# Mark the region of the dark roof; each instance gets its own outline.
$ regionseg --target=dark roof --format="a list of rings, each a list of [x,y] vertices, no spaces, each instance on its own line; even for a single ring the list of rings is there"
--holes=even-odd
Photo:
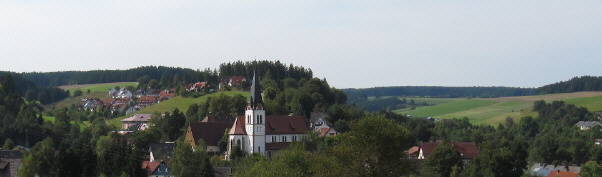
[[[23,153],[22,155],[21,151],[15,150],[0,150],[0,159],[22,159],[23,157]]]
[[[209,146],[217,146],[218,143],[224,134],[225,130],[231,127],[232,127],[233,123],[231,122],[191,122],[189,126],[192,132],[193,140],[194,138],[195,144],[199,139],[203,139],[204,142]]]
[[[254,71],[253,79],[250,92],[250,99],[249,103],[253,109],[257,109],[261,105],[263,105],[261,86],[257,77],[256,76],[255,72]]]
[[[290,144],[290,142],[274,142],[272,143],[266,143],[266,150],[280,150],[288,148]]]
[[[203,119],[201,122],[228,122],[233,123],[235,119],[233,116],[225,115],[210,115]]]
[[[462,157],[462,158],[467,159],[472,159],[477,156],[479,152],[475,142],[451,142],[451,144]],[[421,142],[420,145],[424,158],[428,158],[428,157],[440,143],[441,142]]]
[[[4,162],[0,161],[0,170],[4,170],[7,165],[8,167],[8,162]]]
[[[327,123],[328,124],[330,125],[329,121],[328,123],[326,119],[328,116],[328,114],[324,112],[311,112],[310,115],[310,123],[315,123],[315,121],[319,118],[323,118]]]
[[[308,127],[303,116],[281,116],[271,115],[273,116],[268,115],[267,117],[266,115],[266,135],[273,134],[304,134],[308,132]]]
[[[152,143],[149,148],[149,152],[152,152],[154,157],[159,160],[162,156],[166,155],[169,160],[175,147],[175,143]]]

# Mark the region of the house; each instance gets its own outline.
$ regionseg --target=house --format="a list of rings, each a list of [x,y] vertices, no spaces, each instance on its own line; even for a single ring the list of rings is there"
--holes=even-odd
[[[161,161],[169,161],[171,157],[173,151],[175,147],[175,143],[173,142],[168,142],[164,143],[154,143],[150,144],[149,150],[150,162]]]
[[[22,165],[23,155],[21,151],[15,150],[0,150],[0,177],[11,177],[16,176],[16,174],[21,166]]]
[[[212,122],[191,122],[188,127],[185,136],[184,141],[188,143],[194,147],[198,146],[198,142],[202,139],[207,147],[207,152],[210,154],[216,154],[222,152],[223,149],[219,149],[218,143],[224,135],[226,129],[232,127],[233,123],[232,121],[214,121]]]
[[[151,117],[151,114],[134,114],[134,115],[128,118],[121,120],[122,125],[122,129],[127,130],[132,126],[139,126],[140,128],[135,129],[138,130],[143,130],[149,127],[148,122],[148,121]]]
[[[580,177],[580,174],[578,173],[566,171],[553,170],[555,171],[551,171],[547,176],[548,177]]]
[[[539,176],[548,176],[551,172],[555,171],[566,172],[576,173],[576,174],[580,173],[581,168],[580,166],[576,166],[552,165],[548,165],[541,163],[536,163],[530,167],[529,170],[532,175]]]
[[[129,97],[119,98],[115,98],[109,97],[103,101],[105,108],[111,111],[111,113],[117,112],[121,112],[128,111],[128,108],[133,107],[130,105],[134,105],[135,102]]]
[[[310,115],[310,127],[319,134],[320,137],[330,136],[334,136],[338,133],[331,123],[326,120],[328,116],[328,114],[323,112],[311,112]]]
[[[582,130],[587,130],[596,126],[602,126],[602,123],[598,122],[600,121],[580,121],[575,124],[575,125],[579,127]]]
[[[220,82],[220,88],[221,90],[224,85],[233,86],[237,86],[242,84],[242,83],[247,81],[246,77],[242,76],[232,76],[234,77],[230,77],[222,78]]]
[[[149,161],[143,161],[142,166],[142,168],[146,170],[148,176],[151,177],[170,177],[171,175],[170,171],[169,171],[167,163],[163,161],[157,161],[153,162]]]
[[[82,99],[83,104],[82,107],[85,110],[95,111],[98,108],[103,106],[104,104],[100,99],[96,98],[92,99]]]
[[[168,100],[175,97],[175,89],[167,89],[169,90],[164,90],[159,93],[159,100],[158,100],[159,102],[163,101]]]
[[[417,159],[420,151],[420,148],[417,146],[415,146],[406,151],[405,152],[409,157],[411,159]]]
[[[471,163],[472,161],[479,153],[476,143],[472,142],[453,142],[449,143],[449,144],[455,148],[462,158],[464,163],[467,164]],[[419,145],[419,151],[417,159],[425,159],[443,142],[420,142]]]
[[[140,96],[137,101],[137,106],[141,108],[145,108],[144,107],[153,105],[158,103],[158,98],[154,96]]]
[[[245,111],[245,115],[241,115],[237,117],[229,133],[228,153],[227,157],[229,157],[233,147],[238,146],[247,154],[258,153],[271,157],[273,153],[277,152],[288,147],[291,142],[300,141],[303,136],[309,131],[307,124],[303,116],[275,115],[266,115],[266,110],[264,110],[260,84],[254,75],[250,92],[250,100]]]
[[[207,82],[196,82],[198,83],[191,84],[187,86],[186,87],[187,91],[192,91],[199,92],[206,88],[208,88],[208,86],[209,86]]]

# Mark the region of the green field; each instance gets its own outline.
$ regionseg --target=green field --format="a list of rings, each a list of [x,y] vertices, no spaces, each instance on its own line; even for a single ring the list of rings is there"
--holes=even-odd
[[[108,90],[117,86],[121,88],[128,87],[126,86],[131,86],[135,87],[137,86],[137,82],[118,82],[114,83],[108,83],[94,84],[74,85],[60,86],[60,88],[70,91],[71,94],[73,94],[75,90],[79,89],[85,93],[86,93],[89,88],[91,93],[104,93],[108,94]]]
[[[472,123],[479,124],[490,124],[494,125],[504,122],[505,118],[510,117],[516,120],[525,116],[537,116],[536,112],[531,111],[533,102],[539,100],[544,100],[548,102],[555,100],[562,100],[568,103],[578,106],[586,107],[590,111],[602,111],[602,92],[575,92],[577,93],[555,94],[518,97],[506,97],[486,99],[472,99],[468,100],[456,99],[452,99],[448,102],[431,106],[419,107],[414,110],[402,109],[393,111],[403,115],[410,115],[414,117],[430,117],[446,119],[449,118],[459,118],[468,117]],[[417,103],[421,102],[417,97],[415,100]],[[439,98],[444,100],[446,98]]]
[[[240,91],[222,91],[196,98],[192,98],[176,97],[166,101],[161,102],[161,103],[150,106],[138,111],[134,112],[133,114],[151,114],[155,112],[161,113],[168,112],[172,112],[176,107],[182,112],[186,112],[190,106],[195,103],[201,103],[206,101],[208,97],[215,96],[219,94],[224,94],[232,96],[233,95],[240,94],[248,98],[249,93]],[[117,127],[121,127],[120,119],[121,120],[130,116],[131,114],[125,116],[109,120],[109,124]]]

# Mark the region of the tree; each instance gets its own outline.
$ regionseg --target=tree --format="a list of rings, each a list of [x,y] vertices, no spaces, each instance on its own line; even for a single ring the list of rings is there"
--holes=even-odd
[[[7,139],[6,140],[3,146],[2,147],[3,150],[12,150],[15,146],[14,142],[9,138]]]
[[[410,148],[410,134],[404,127],[389,119],[368,117],[350,124],[350,131],[342,136],[340,144],[333,146],[333,154],[337,157],[338,161],[346,163],[349,169],[341,176],[399,176],[406,175],[413,171],[412,165],[407,159],[406,154],[398,149],[406,149]]]
[[[460,155],[453,146],[447,143],[440,143],[438,147],[424,160],[423,164],[423,168],[421,172],[427,170],[431,171],[435,171],[440,176],[450,176],[453,167],[455,166],[462,167],[462,160]]]
[[[79,89],[76,89],[73,93],[73,97],[83,96],[81,95],[83,95],[83,91]]]
[[[583,177],[597,177],[602,176],[602,167],[599,166],[596,161],[590,161],[586,163],[581,165],[581,170],[580,175]]]
[[[206,154],[206,150],[203,143],[201,139],[194,151],[189,144],[182,141],[177,141],[176,144],[171,161],[171,165],[170,166],[172,175],[177,176],[196,176],[207,177],[214,176],[213,169]]]

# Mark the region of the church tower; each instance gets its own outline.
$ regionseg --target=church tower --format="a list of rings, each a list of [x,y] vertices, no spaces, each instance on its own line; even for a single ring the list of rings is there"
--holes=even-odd
[[[250,99],[245,111],[245,127],[246,133],[248,137],[248,146],[244,149],[248,154],[255,153],[260,153],[265,155],[265,145],[266,147],[265,138],[265,131],[266,113],[264,109],[263,104],[261,89],[258,79],[255,72],[254,73],[250,93]]]

